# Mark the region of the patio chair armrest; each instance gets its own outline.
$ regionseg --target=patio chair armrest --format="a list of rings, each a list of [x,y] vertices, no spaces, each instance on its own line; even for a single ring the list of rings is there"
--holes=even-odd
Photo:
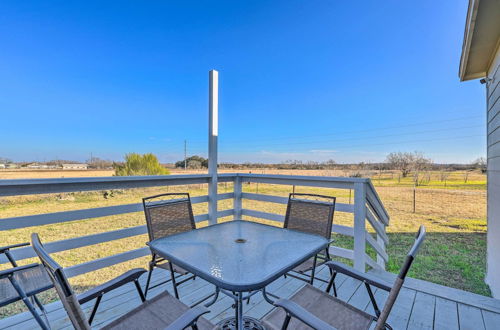
[[[204,314],[209,313],[209,310],[205,307],[200,305],[192,308],[185,312],[172,323],[167,327],[163,330],[182,330],[196,323],[199,318]]]
[[[124,285],[134,281],[138,279],[141,275],[147,272],[144,268],[137,268],[130,270],[119,276],[109,281],[95,287],[77,296],[80,304],[87,302],[96,298],[106,293]]]
[[[33,263],[33,264],[24,265],[11,268],[0,271],[0,278],[3,278],[12,274],[19,271],[40,266],[41,265],[37,263]]]
[[[274,304],[275,306],[283,308],[289,315],[298,319],[307,325],[315,329],[330,330],[336,330],[336,328],[328,324],[317,317],[299,305],[294,302],[290,300],[284,299],[278,299]]]
[[[326,264],[330,269],[339,273],[342,273],[353,278],[363,281],[378,288],[388,291],[392,290],[392,284],[371,274],[361,272],[349,266],[339,262],[331,261],[326,263]]]
[[[31,244],[28,242],[24,242],[26,243],[22,243],[14,244],[6,246],[0,247],[0,253],[4,253],[6,251],[11,249],[25,246],[29,246]]]

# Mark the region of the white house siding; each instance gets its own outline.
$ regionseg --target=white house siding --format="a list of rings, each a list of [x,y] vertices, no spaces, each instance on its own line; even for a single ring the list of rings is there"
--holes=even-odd
[[[487,243],[488,247],[487,264],[487,276],[486,281],[490,286],[492,293],[495,298],[500,298],[500,47],[496,53],[495,58],[488,72],[488,77],[490,80],[487,85],[487,147],[488,169],[488,232]]]

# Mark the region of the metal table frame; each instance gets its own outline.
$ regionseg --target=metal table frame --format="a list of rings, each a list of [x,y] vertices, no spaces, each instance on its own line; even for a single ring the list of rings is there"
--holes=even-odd
[[[204,305],[207,307],[215,303],[218,297],[221,292],[234,300],[235,312],[235,317],[238,330],[243,329],[243,301],[249,298],[258,292],[262,292],[264,298],[268,303],[273,304],[271,297],[278,299],[280,298],[265,291],[265,287],[269,284],[304,262],[326,248],[332,242],[323,237],[319,236],[276,227],[243,220],[234,220],[232,221],[218,224],[194,230],[197,231],[203,231],[221,229],[228,226],[251,226],[260,227],[259,230],[270,230],[276,233],[276,230],[290,232],[290,235],[294,235],[307,238],[315,241],[315,247],[297,257],[294,261],[287,264],[278,270],[254,283],[236,284],[227,282],[217,277],[199,269],[196,265],[192,265],[167,249],[162,249],[159,245],[164,242],[174,240],[181,243],[184,236],[188,236],[190,232],[181,233],[158,239],[148,243],[149,246],[155,253],[187,270],[193,274],[215,285],[215,293],[205,298],[214,297]]]

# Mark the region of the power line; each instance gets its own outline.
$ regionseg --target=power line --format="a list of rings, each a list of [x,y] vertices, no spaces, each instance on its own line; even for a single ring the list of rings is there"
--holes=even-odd
[[[376,131],[392,129],[411,127],[423,125],[439,123],[444,122],[457,121],[474,118],[478,118],[483,116],[477,115],[473,116],[470,116],[439,120],[435,120],[431,121],[400,125],[375,128],[359,130],[353,130],[341,132],[332,133],[301,136],[285,137],[271,137],[267,139],[263,139],[264,141],[282,139],[294,138],[298,139],[311,137],[328,136],[334,136],[340,134],[347,133],[345,134],[352,133],[360,133]],[[253,141],[259,141],[254,139],[253,139]]]
[[[391,145],[408,144],[422,142],[433,142],[438,141],[453,140],[469,138],[474,137],[486,137],[486,134],[478,134],[480,135],[459,136],[447,138],[425,139],[418,140],[400,141],[396,142],[376,143],[367,143],[356,145],[351,145],[340,148],[351,148],[371,146],[387,145]],[[299,153],[301,152],[305,152],[304,150],[292,149],[288,149],[284,150],[279,150],[275,152],[295,152]],[[230,153],[224,151],[221,153]],[[251,152],[250,150],[246,152]]]
[[[353,134],[378,131],[382,131],[392,129],[396,129],[419,126],[423,125],[427,125],[446,122],[451,122],[469,119],[483,117],[480,115],[473,115],[475,116],[470,116],[451,118],[439,120],[435,120],[415,123],[383,127],[358,130],[342,131],[334,133],[322,134],[309,135],[295,136],[287,136],[269,137],[257,139],[251,138],[252,142],[261,141],[271,141],[293,139],[301,139],[314,137],[335,136],[342,134]],[[230,139],[228,143],[235,144],[241,144],[246,143],[250,140],[247,139],[243,140],[234,139]],[[190,141],[195,144],[207,143],[206,139],[195,139]],[[225,140],[219,140],[222,142]]]
[[[388,137],[392,137],[412,135],[432,133],[449,131],[466,129],[471,128],[478,128],[483,126],[481,125],[474,125],[470,126],[466,126],[449,128],[441,129],[427,130],[414,132],[400,133],[371,136],[357,137],[342,138],[329,140],[313,141],[290,142],[286,143],[274,143],[262,145],[252,145],[251,142],[248,146],[256,148],[257,147],[279,146],[282,145],[303,145],[316,144],[338,142],[344,141],[361,140],[374,139]]]

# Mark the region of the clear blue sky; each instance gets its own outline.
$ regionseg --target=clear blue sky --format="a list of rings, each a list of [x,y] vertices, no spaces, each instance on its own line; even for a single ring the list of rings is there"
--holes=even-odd
[[[206,155],[208,70],[220,70],[220,160],[237,162],[254,161],[274,162],[290,159],[313,160],[333,159],[339,162],[380,161],[391,151],[421,151],[437,162],[469,162],[485,154],[485,91],[478,81],[460,83],[457,75],[467,4],[467,0],[386,1],[90,1],[0,1],[0,155],[17,161],[61,158],[84,161],[91,155],[119,161],[126,152],[154,152],[163,161],[174,161],[183,158],[183,140],[188,139],[188,153]]]

